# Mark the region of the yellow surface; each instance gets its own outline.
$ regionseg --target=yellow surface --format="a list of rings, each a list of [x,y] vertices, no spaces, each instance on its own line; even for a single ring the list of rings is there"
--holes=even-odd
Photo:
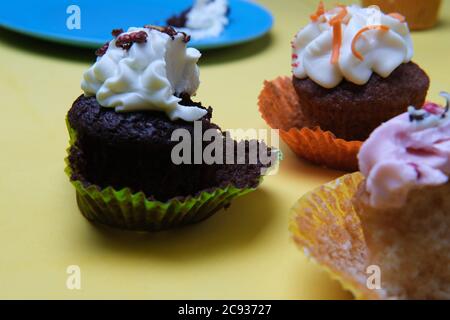
[[[93,226],[80,215],[76,206],[74,190],[64,173],[64,158],[68,140],[64,119],[72,102],[80,93],[79,83],[82,73],[94,59],[92,51],[44,43],[0,30],[0,89],[1,105],[0,128],[0,298],[263,298],[288,299],[351,298],[349,294],[317,267],[309,262],[290,240],[287,229],[289,209],[304,192],[340,176],[340,172],[322,169],[299,160],[282,144],[285,157],[278,175],[266,178],[259,191],[235,201],[229,210],[221,212],[201,224],[173,231],[147,235],[127,233]],[[308,16],[315,8],[316,1],[261,0],[271,10],[277,20],[270,35],[259,41],[236,47],[205,53],[201,63],[201,88],[198,95],[200,100],[214,107],[214,120],[224,128],[267,128],[257,111],[256,100],[264,79],[290,74],[290,40],[298,29],[307,22]],[[429,74],[432,80],[429,98],[437,100],[439,90],[450,89],[450,71],[448,61],[450,50],[450,2],[444,1],[441,23],[433,30],[413,34],[416,53],[414,58]],[[80,265],[82,290],[72,291],[66,288],[67,265]]]

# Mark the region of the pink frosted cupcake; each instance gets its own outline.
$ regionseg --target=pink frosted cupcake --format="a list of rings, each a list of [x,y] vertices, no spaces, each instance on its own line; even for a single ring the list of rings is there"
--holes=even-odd
[[[439,299],[450,299],[450,185],[449,181],[450,169],[450,118],[448,102],[445,110],[436,104],[428,103],[420,111],[410,107],[408,112],[389,121],[378,128],[363,145],[359,154],[359,163],[360,169],[365,178],[354,198],[355,209],[360,218],[369,251],[368,260],[369,264],[379,266],[381,271],[382,296],[386,298]]]
[[[304,252],[328,270],[359,298],[380,299],[450,299],[450,181],[450,131],[449,94],[443,94],[448,100],[445,108],[429,102],[420,110],[410,107],[408,111],[388,121],[376,129],[362,146],[358,156],[360,172],[346,175],[303,196],[294,207],[291,228],[294,240],[303,248]]]

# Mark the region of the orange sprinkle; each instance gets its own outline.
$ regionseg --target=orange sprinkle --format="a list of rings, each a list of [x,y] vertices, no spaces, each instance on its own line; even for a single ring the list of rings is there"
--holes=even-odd
[[[313,22],[314,22],[318,21],[321,16],[325,13],[325,8],[323,2],[324,1],[320,1],[317,9],[315,13],[313,13],[310,17]]]
[[[338,62],[340,53],[340,49],[342,44],[342,28],[340,23],[335,23],[337,24],[333,24],[333,38],[332,51],[331,62],[332,64],[336,64]]]
[[[402,15],[398,13],[392,13],[388,14],[388,15],[398,20],[403,23],[406,22],[406,18]]]
[[[364,58],[361,54],[361,53],[357,51],[356,46],[356,44],[358,40],[364,32],[371,30],[380,30],[385,32],[389,31],[389,27],[385,25],[370,25],[365,27],[358,31],[358,32],[355,36],[352,41],[351,47],[352,51],[356,58],[357,58],[363,62]]]
[[[330,25],[333,25],[339,23],[339,24],[342,23],[342,22],[346,16],[347,16],[348,12],[345,6],[339,6],[340,10],[341,9],[339,13],[337,14],[329,21]]]
[[[329,23],[333,28],[333,38],[332,49],[331,62],[332,64],[336,64],[338,62],[342,43],[342,23],[346,16],[347,16],[348,12],[345,6],[341,6],[341,11],[335,16],[331,19]]]

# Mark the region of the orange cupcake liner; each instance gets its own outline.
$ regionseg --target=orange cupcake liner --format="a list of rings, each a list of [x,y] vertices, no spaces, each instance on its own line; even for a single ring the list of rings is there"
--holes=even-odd
[[[289,229],[294,241],[312,261],[324,268],[332,277],[340,282],[344,288],[352,292],[357,299],[381,299],[381,293],[376,290],[371,290],[366,286],[367,278],[366,270],[368,250],[359,218],[352,204],[352,199],[364,177],[358,171],[351,174],[347,174],[308,193],[299,199],[291,210]]]
[[[262,117],[271,128],[280,130],[280,137],[291,149],[298,156],[314,163],[335,169],[347,171],[358,171],[358,166],[357,155],[362,144],[362,141],[348,141],[336,137],[332,132],[320,130],[320,127],[308,124],[302,113],[295,90],[289,77],[279,77],[271,81],[265,81],[263,89],[260,94],[258,101],[259,109]]]

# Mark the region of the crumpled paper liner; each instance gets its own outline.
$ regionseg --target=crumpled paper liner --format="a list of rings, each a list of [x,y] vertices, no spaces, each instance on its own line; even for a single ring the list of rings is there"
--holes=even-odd
[[[360,220],[352,204],[352,198],[364,177],[358,172],[345,175],[306,194],[300,198],[291,210],[289,229],[293,239],[309,258],[325,269],[332,277],[340,282],[344,288],[352,292],[357,299],[381,299],[380,293],[375,290],[368,289],[366,285],[367,277],[366,270],[368,251],[361,226]]]
[[[147,196],[142,192],[133,193],[128,187],[119,190],[109,187],[103,189],[96,185],[85,186],[81,181],[72,180],[72,169],[68,156],[65,160],[67,165],[65,171],[76,190],[76,197],[78,206],[82,214],[90,221],[118,228],[139,231],[158,231],[198,222],[209,217],[219,210],[228,207],[232,200],[257,189],[255,188],[238,188],[232,185],[221,188],[215,188],[204,190],[193,196],[174,198],[164,202],[149,200]],[[75,147],[76,137],[76,131],[70,127],[69,123],[66,121],[70,137],[70,147],[66,150],[69,154],[70,148]],[[261,175],[260,182],[264,179]]]
[[[301,112],[301,108],[299,104],[297,95],[289,77],[279,77],[271,81],[265,81],[263,89],[260,94],[258,103],[260,112],[262,117],[271,128],[280,130],[280,135],[282,139],[292,150],[296,154],[300,157],[320,165],[335,169],[347,171],[358,171],[358,166],[357,155],[362,144],[362,141],[348,141],[338,138],[330,131],[323,131],[316,125],[308,123]]]

